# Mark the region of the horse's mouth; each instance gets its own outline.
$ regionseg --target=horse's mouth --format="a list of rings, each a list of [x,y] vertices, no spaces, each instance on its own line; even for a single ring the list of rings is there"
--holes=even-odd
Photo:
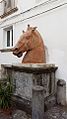
[[[13,54],[17,56],[17,57],[21,57],[23,53],[20,51],[19,52],[17,48],[16,48],[14,49],[13,50]]]
[[[16,56],[20,58],[22,56],[22,52],[20,52],[17,54],[18,55]]]

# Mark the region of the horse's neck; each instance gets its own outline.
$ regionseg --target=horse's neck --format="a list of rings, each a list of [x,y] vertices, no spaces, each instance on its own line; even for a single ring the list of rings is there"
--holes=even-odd
[[[39,32],[36,30],[36,33],[38,37],[42,42],[43,40]]]

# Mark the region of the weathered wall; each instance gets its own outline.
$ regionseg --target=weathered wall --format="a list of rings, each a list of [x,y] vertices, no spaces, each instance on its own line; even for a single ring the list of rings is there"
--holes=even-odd
[[[17,40],[22,32],[23,29],[26,29],[27,24],[29,24],[33,26],[37,26],[43,38],[45,44],[47,48],[46,47],[47,51],[47,62],[49,63],[53,63],[57,64],[59,68],[57,72],[57,77],[62,79],[66,80],[67,83],[67,44],[66,46],[67,38],[67,6],[66,4],[62,6],[59,6],[60,5],[65,3],[67,1],[65,0],[63,1],[61,0],[61,2],[58,2],[45,5],[45,4],[30,10],[24,13],[14,17],[10,18],[6,19],[8,18],[3,19],[5,20],[4,23],[2,19],[0,26],[0,38],[1,36],[0,44],[0,48],[2,48],[3,44],[3,28],[13,24],[14,32],[14,43],[18,42],[17,41]],[[21,58],[19,59],[12,55],[12,53],[0,53],[0,63],[10,63],[21,62]],[[32,6],[32,4],[30,1],[29,7],[25,7],[26,4],[22,6],[24,6],[24,8],[21,8],[23,9],[25,8],[26,9],[22,11],[24,11],[29,8],[30,6],[30,8],[34,6],[34,1]],[[56,8],[58,5],[59,7],[60,8]],[[54,7],[55,9],[52,9]],[[50,10],[51,8],[52,10]],[[38,15],[39,14],[41,15]]]

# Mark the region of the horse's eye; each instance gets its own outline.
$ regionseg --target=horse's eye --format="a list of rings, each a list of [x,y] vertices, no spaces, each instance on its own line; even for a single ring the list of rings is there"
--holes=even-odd
[[[19,48],[15,48],[16,52],[18,49]]]

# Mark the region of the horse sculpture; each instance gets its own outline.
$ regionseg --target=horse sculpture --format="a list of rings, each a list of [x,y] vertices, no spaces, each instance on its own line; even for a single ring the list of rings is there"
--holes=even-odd
[[[25,51],[26,53],[22,61],[22,63],[45,63],[46,61],[45,51],[45,47],[41,36],[37,30],[36,31],[36,27],[30,27],[30,25],[28,25],[26,32],[24,30],[23,33],[20,37],[17,43],[13,49],[13,54],[19,57],[21,57],[22,56]]]

